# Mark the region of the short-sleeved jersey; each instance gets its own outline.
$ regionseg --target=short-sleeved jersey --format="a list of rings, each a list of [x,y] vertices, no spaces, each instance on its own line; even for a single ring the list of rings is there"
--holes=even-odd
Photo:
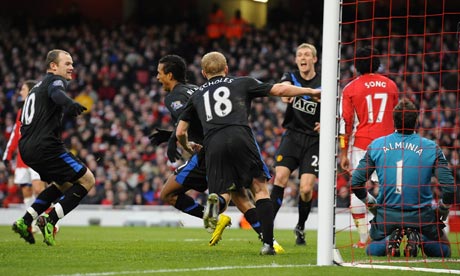
[[[50,97],[50,93],[53,89],[58,88],[65,91],[68,82],[63,78],[54,74],[48,73],[43,79],[32,88],[24,103],[21,119],[22,126],[21,131],[20,149],[25,142],[28,148],[33,148],[38,145],[42,146],[51,143],[62,143],[61,138],[61,129],[63,113],[63,107],[55,103]]]
[[[174,125],[176,125],[182,112],[183,112],[188,101],[197,89],[197,85],[179,83],[166,95],[165,100],[165,104],[171,114]],[[203,140],[203,129],[200,122],[198,117],[194,116],[191,123],[190,128],[188,131],[189,140],[199,144],[201,144]]]
[[[394,131],[394,125],[392,112],[398,101],[398,89],[395,83],[391,79],[379,74],[365,74],[360,76],[348,84],[343,90],[341,108],[342,112],[341,129],[342,134],[352,135],[355,130],[353,146],[365,150],[371,141],[379,137],[390,134]],[[356,129],[353,128],[356,122]]]
[[[249,127],[248,119],[252,98],[268,96],[273,85],[263,83],[253,78],[247,77],[229,77],[214,77],[204,84],[200,86],[190,99],[180,119],[186,121],[190,122],[195,112],[198,116],[202,124],[205,136],[206,138],[219,129],[231,125],[239,125]]]
[[[315,123],[320,122],[320,103],[311,100],[309,96],[298,96],[293,99],[292,103],[287,105],[283,126],[284,128],[307,134],[313,136],[319,136],[318,132],[314,130],[315,126]],[[301,87],[306,87],[316,89],[321,89],[321,78],[319,74],[317,74],[310,80],[306,80],[302,78],[299,71],[285,73],[279,82],[283,82],[287,81],[296,86]]]
[[[432,176],[436,176],[441,184],[443,193],[453,195],[455,189],[453,176],[451,171],[448,167],[448,163],[441,149],[432,141],[422,137],[417,134],[405,135],[396,132],[390,135],[378,138],[371,143],[367,149],[366,155],[360,162],[352,177],[352,186],[357,187],[363,184],[375,169],[379,179],[380,187],[377,199],[377,204],[388,208],[409,210],[413,210],[432,205],[433,196],[431,180]]]

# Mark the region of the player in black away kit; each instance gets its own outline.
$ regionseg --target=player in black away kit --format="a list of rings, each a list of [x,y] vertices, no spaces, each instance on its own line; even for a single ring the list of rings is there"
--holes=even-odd
[[[189,143],[187,132],[193,116],[198,116],[203,127],[205,137],[203,143],[205,151],[206,168],[208,179],[209,197],[217,200],[213,202],[208,201],[205,212],[205,220],[212,222],[217,220],[216,215],[225,209],[231,197],[243,197],[247,194],[239,192],[245,188],[249,188],[253,194],[256,202],[256,210],[261,224],[264,244],[259,254],[264,255],[274,255],[275,251],[273,247],[273,206],[266,185],[266,181],[270,176],[261,156],[248,122],[249,109],[253,98],[272,95],[283,96],[310,95],[317,100],[321,91],[308,88],[303,88],[282,84],[264,84],[255,79],[248,77],[227,77],[228,69],[225,57],[220,52],[210,52],[203,57],[201,63],[203,75],[208,81],[197,89],[187,104],[176,129],[176,134],[181,144],[188,152],[193,153],[200,148],[193,143]]]
[[[35,242],[30,226],[33,220],[37,218],[37,223],[44,237],[44,242],[48,245],[55,245],[54,225],[62,218],[77,206],[81,200],[94,185],[95,181],[93,173],[77,158],[65,148],[60,134],[62,117],[64,110],[74,117],[80,115],[86,108],[74,101],[66,95],[67,82],[72,79],[73,67],[73,61],[71,55],[65,51],[57,49],[49,51],[46,58],[47,73],[39,83],[33,87],[25,101],[21,118],[21,132],[22,136],[19,142],[19,150],[25,163],[40,174],[42,180],[52,184],[38,195],[32,206],[28,208],[24,216],[16,221],[13,225],[13,230],[29,243]],[[41,215],[56,199],[59,199],[49,213]]]
[[[286,130],[283,136],[279,147],[275,156],[275,179],[271,195],[271,199],[274,205],[274,219],[282,204],[284,194],[284,190],[287,185],[290,176],[293,171],[298,168],[300,181],[299,188],[298,215],[298,221],[294,230],[297,245],[306,245],[304,233],[304,228],[311,209],[313,190],[318,174],[319,152],[320,104],[311,99],[307,96],[300,96],[296,97],[283,98],[284,102],[288,103],[285,114],[283,125]],[[321,89],[321,76],[315,72],[315,65],[317,61],[317,52],[315,47],[311,44],[303,43],[297,47],[295,61],[299,70],[285,73],[281,79],[281,83],[292,84],[299,87],[308,87],[317,89]]]
[[[183,212],[199,218],[203,218],[204,207],[198,203],[191,197],[185,193],[191,189],[201,192],[205,192],[208,188],[208,184],[206,174],[204,150],[196,153],[183,165],[176,170],[168,179],[163,188],[160,195],[162,200],[172,205]],[[167,55],[160,59],[157,72],[158,70],[157,78],[165,90],[169,92],[165,98],[165,105],[171,113],[173,123],[176,124],[178,119],[191,95],[195,92],[197,86],[190,84],[186,84],[186,63],[180,56],[174,55]],[[173,163],[178,156],[177,145],[176,146],[177,139],[175,133],[159,130],[151,136],[152,143],[155,145],[168,141],[168,157]],[[261,236],[261,230],[255,207],[250,200],[239,201],[237,199],[233,202],[244,215],[246,219],[257,233]],[[214,245],[222,238],[222,234],[225,228],[231,224],[231,218],[222,213],[218,219],[217,225],[210,225],[213,232],[209,245]],[[188,130],[189,140],[199,144],[203,144],[203,130],[199,118],[195,115],[193,122]],[[279,254],[285,250],[280,245],[276,244],[275,248]]]

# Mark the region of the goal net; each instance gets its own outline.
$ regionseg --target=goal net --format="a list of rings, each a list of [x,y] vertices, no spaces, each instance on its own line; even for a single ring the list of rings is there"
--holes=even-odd
[[[460,123],[459,88],[460,60],[459,56],[460,42],[460,0],[390,0],[386,1],[364,0],[345,0],[341,2],[339,78],[339,95],[345,86],[357,77],[356,68],[356,52],[358,48],[368,46],[378,50],[375,57],[380,58],[381,64],[378,72],[394,81],[399,89],[399,98],[406,97],[412,100],[420,110],[419,122],[417,131],[421,136],[435,141],[441,148],[453,173],[455,183],[459,183],[460,171]],[[405,257],[403,252],[408,240],[404,235],[401,244],[401,257],[372,257],[367,255],[365,249],[359,247],[360,235],[351,213],[345,226],[336,223],[335,236],[335,246],[339,251],[344,264],[371,266],[388,265],[409,268],[460,270],[459,255],[460,209],[455,205],[451,207],[446,229],[451,246],[452,257],[429,258],[419,250],[417,257]],[[351,192],[350,185],[350,176],[337,165],[337,194],[336,207],[347,206]],[[433,178],[430,184],[435,199],[441,198],[441,191],[437,179]],[[384,183],[366,185],[369,193],[377,196]],[[350,208],[336,208],[336,216],[350,213]],[[369,213],[367,221],[373,217]],[[456,196],[456,203],[460,201]]]

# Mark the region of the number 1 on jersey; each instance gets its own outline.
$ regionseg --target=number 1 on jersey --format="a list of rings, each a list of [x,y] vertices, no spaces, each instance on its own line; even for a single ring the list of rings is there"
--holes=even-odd
[[[396,188],[395,193],[397,194],[401,194],[402,192],[402,177],[403,171],[402,173],[403,167],[403,160],[400,160],[396,162]]]

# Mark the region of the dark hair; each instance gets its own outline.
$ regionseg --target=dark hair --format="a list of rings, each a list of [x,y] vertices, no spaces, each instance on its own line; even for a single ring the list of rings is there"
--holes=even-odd
[[[186,65],[185,60],[181,57],[177,55],[166,55],[159,60],[159,63],[163,64],[163,70],[165,74],[169,73],[173,73],[172,74],[175,80],[181,83],[185,83],[186,81]]]
[[[24,81],[24,84],[28,87],[29,91],[30,93],[30,91],[37,83],[37,81],[33,80],[28,80]]]
[[[408,134],[412,134],[415,130],[416,125],[419,112],[414,103],[407,98],[402,98],[398,103],[393,110],[393,114],[394,124],[396,129],[399,133]]]
[[[70,55],[68,52],[60,49],[53,49],[48,52],[47,55],[45,63],[46,65],[46,69],[50,69],[51,68],[50,65],[52,62],[57,63],[59,62],[59,54],[62,53]]]
[[[375,55],[379,55],[379,51],[376,49],[369,47],[364,47],[362,48],[358,48],[356,52],[355,66],[358,72],[362,74],[371,73],[377,72],[380,66],[380,59]]]

